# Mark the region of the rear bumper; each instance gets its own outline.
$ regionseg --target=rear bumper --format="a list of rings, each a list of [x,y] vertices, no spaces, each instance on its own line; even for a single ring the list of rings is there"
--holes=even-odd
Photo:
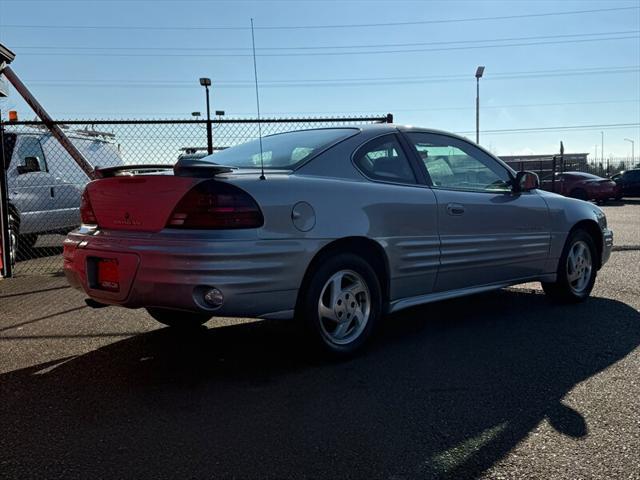
[[[240,317],[290,318],[293,314],[299,288],[307,266],[322,244],[320,240],[261,240],[257,238],[208,238],[202,234],[188,232],[182,235],[160,233],[136,236],[125,233],[98,232],[93,234],[84,234],[76,231],[69,234],[64,244],[64,270],[69,283],[100,303],[118,305],[130,308],[159,307],[190,311],[208,312],[216,316]],[[109,292],[98,288],[90,281],[93,258],[116,258],[120,266],[120,287],[118,292]],[[223,293],[224,301],[221,307],[212,308],[203,301],[203,293],[209,288],[216,288]]]

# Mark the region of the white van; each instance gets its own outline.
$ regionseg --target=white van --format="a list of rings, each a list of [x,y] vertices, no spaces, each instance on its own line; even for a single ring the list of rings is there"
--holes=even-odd
[[[65,233],[79,225],[80,221],[79,212],[81,194],[89,179],[75,161],[53,136],[46,129],[29,127],[13,133],[9,127],[4,133],[4,144],[9,202],[9,217],[11,256],[14,262],[20,248],[28,256],[28,250],[34,246],[39,235],[47,233]],[[104,167],[123,165],[119,149],[112,134],[87,130],[65,131],[70,140],[93,166]]]

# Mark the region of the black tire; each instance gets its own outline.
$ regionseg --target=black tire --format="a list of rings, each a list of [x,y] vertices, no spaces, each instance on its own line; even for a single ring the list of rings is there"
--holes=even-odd
[[[381,315],[382,309],[382,298],[380,282],[373,268],[361,257],[348,253],[341,253],[322,259],[311,275],[305,289],[301,292],[296,311],[296,317],[304,326],[313,343],[324,353],[334,357],[347,357],[363,347],[372,334]],[[333,316],[345,314],[344,319],[353,314],[351,322],[344,321],[346,330],[351,332],[338,342],[332,340],[331,335],[338,331],[340,323],[327,317],[321,317],[319,312],[321,297],[326,301],[331,292],[324,288],[330,288],[328,282],[337,275],[344,275],[344,285],[343,292],[348,292],[355,283],[349,284],[353,280],[362,281],[367,287],[349,298],[349,293],[342,293],[345,299],[342,307],[338,307],[340,300],[335,301],[335,308],[331,310]],[[359,325],[355,317],[360,315],[365,319]],[[366,311],[366,295],[368,295],[368,316],[362,311]],[[335,310],[341,308],[345,311]]]
[[[24,253],[24,248],[31,249],[34,247],[36,243],[38,238],[38,234],[26,234],[24,235],[20,235],[18,239],[20,248]]]
[[[211,315],[204,313],[189,312],[180,310],[175,310],[156,307],[148,307],[146,309],[150,316],[160,323],[177,329],[184,330],[194,329],[199,327],[208,321],[211,317]]]
[[[597,273],[598,254],[593,238],[585,231],[581,229],[577,229],[571,233],[565,244],[558,266],[556,282],[550,283],[541,282],[545,294],[554,300],[563,303],[575,303],[584,301],[589,297],[594,285]],[[591,259],[591,263],[590,276],[585,286],[578,291],[572,285],[568,277],[568,272],[569,268],[568,264],[569,254],[573,247],[579,242],[583,242],[588,248]]]
[[[569,193],[569,197],[587,201],[589,200],[587,192],[583,189],[579,188],[573,190]]]

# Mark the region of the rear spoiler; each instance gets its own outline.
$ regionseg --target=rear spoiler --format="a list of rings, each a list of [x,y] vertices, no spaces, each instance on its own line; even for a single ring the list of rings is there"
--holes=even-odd
[[[121,175],[134,175],[138,173],[149,173],[168,170],[172,168],[172,165],[162,164],[148,164],[144,165],[122,165],[111,167],[101,168],[97,167],[95,170],[95,178],[106,178]]]
[[[215,164],[210,161],[204,161],[201,159],[186,159],[181,159],[173,166],[174,174],[178,176],[212,177],[219,174],[232,172],[233,168],[227,166]]]
[[[95,169],[95,177],[99,179],[120,176],[142,174],[147,174],[157,172],[162,172],[173,169],[174,175],[179,176],[212,177],[219,174],[232,172],[233,168],[203,161],[200,159],[183,159],[178,161],[175,165],[161,164],[129,165],[124,165]]]

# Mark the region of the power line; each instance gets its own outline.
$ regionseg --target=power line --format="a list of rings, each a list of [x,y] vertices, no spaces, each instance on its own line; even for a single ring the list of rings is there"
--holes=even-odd
[[[543,103],[517,104],[493,105],[485,105],[482,109],[521,108],[563,106],[591,105],[594,104],[627,104],[640,103],[640,98],[638,99],[616,100],[600,100],[569,102]],[[187,112],[125,112],[79,112],[75,111],[67,112],[64,111],[57,114],[72,115],[117,115],[121,116],[125,115],[142,116],[188,116]],[[454,106],[452,107],[440,107],[418,108],[401,109],[393,108],[393,112],[428,112],[435,111],[468,110],[475,109],[475,106]],[[336,110],[326,110],[324,111],[275,111],[263,112],[268,115],[285,115],[336,114]],[[360,110],[340,111],[339,114],[356,114],[379,113],[377,110],[358,109]],[[253,112],[235,112],[229,112],[230,115],[252,115]]]
[[[413,53],[443,51],[484,49],[526,46],[553,45],[579,43],[599,41],[621,40],[636,39],[640,38],[637,34],[632,36],[623,36],[603,38],[583,39],[542,42],[529,42],[489,45],[475,45],[455,47],[419,49],[385,50],[344,52],[283,53],[276,53],[258,54],[259,57],[281,57],[338,56],[361,55],[407,53]],[[251,54],[177,54],[166,53],[150,54],[114,53],[100,53],[99,57],[135,57],[139,58],[160,57],[178,57],[182,58],[191,57],[251,57]],[[22,56],[96,56],[96,53],[67,53],[61,52],[39,53],[28,53],[21,53]]]
[[[340,45],[284,47],[266,47],[256,48],[257,51],[288,50],[316,50],[339,49],[408,47],[436,45],[474,44],[479,43],[511,41],[548,39],[557,38],[594,37],[604,36],[638,34],[640,30],[630,30],[626,31],[602,32],[551,35],[484,39],[478,39],[447,41],[379,44]],[[13,46],[13,50],[22,49],[28,49],[86,51],[130,51],[134,50],[167,51],[251,51],[251,48],[239,47],[124,47],[58,46],[47,45],[43,46]]]
[[[462,78],[468,79],[469,73],[458,73],[445,75],[394,76],[376,77],[353,77],[277,80],[264,80],[260,83],[287,84],[294,82],[310,82],[314,83],[329,82],[392,81],[403,80],[441,79],[446,80]],[[640,64],[632,65],[589,67],[581,67],[566,69],[556,69],[534,70],[503,72],[492,72],[485,78],[521,76],[527,77],[538,74],[588,74],[602,72],[609,72],[640,69]],[[152,84],[178,84],[193,85],[192,81],[175,79],[167,80],[152,80],[110,79],[103,82],[132,83],[137,83],[145,85]],[[215,79],[214,83],[254,83],[250,80],[227,79]],[[41,81],[52,82],[72,82],[76,80],[63,79],[58,80],[40,78],[28,81],[32,83]],[[81,82],[86,82],[90,80],[77,80]]]
[[[350,87],[413,84],[420,84],[458,82],[466,82],[470,77],[466,75],[431,77],[384,77],[369,79],[329,80],[265,81],[260,84],[264,88],[321,87]],[[151,89],[164,88],[193,88],[192,82],[182,81],[130,81],[126,80],[118,81],[45,81],[36,80],[28,82],[32,85],[63,88],[68,87],[114,87]],[[624,68],[625,69],[582,70],[542,73],[519,73],[488,76],[485,81],[528,79],[551,77],[565,77],[589,75],[604,75],[636,73],[640,72],[640,67]],[[252,84],[248,81],[226,81],[220,80],[214,82],[217,88],[251,88]]]
[[[552,131],[577,131],[597,129],[612,129],[627,128],[640,127],[640,123],[620,123],[616,124],[604,124],[582,125],[555,126],[553,127],[534,127],[524,128],[502,129],[490,129],[481,131],[484,134],[520,133],[530,133]],[[470,134],[475,133],[475,130],[471,131],[455,132],[459,134]]]
[[[357,24],[294,25],[268,26],[256,26],[255,30],[292,30],[362,28],[441,24],[518,19],[525,18],[537,18],[559,16],[574,15],[635,10],[640,9],[637,5],[630,7],[619,7],[599,9],[580,10],[511,15],[480,17],[471,17],[452,19],[436,19],[415,21]],[[190,31],[201,30],[205,31],[216,30],[248,30],[247,26],[147,26],[99,25],[55,25],[3,24],[4,28],[65,29],[116,30],[185,30]]]

